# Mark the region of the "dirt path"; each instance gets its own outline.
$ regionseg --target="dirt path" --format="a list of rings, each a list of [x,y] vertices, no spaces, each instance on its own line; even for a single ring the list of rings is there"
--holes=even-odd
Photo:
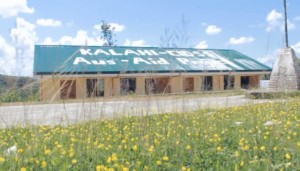
[[[49,104],[12,105],[0,106],[0,127],[10,127],[18,126],[39,125],[68,124],[91,120],[133,115],[138,116],[171,112],[186,112],[204,108],[228,107],[240,105],[259,103],[265,102],[268,100],[258,100],[246,99],[244,95],[237,95],[239,96],[203,97],[194,97],[190,98],[174,96],[175,97],[162,98],[150,97],[131,99],[121,98],[120,100],[96,101]]]

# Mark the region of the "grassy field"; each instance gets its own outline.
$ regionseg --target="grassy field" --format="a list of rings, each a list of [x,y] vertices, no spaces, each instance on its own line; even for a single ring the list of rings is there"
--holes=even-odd
[[[191,113],[178,114],[174,113],[141,117],[130,117],[111,120],[95,121],[87,123],[67,126],[41,126],[37,127],[4,129],[0,130],[0,170],[108,170],[119,170],[123,171],[132,170],[226,170],[300,170],[300,99],[295,99],[280,103],[269,103],[221,109],[206,109]]]

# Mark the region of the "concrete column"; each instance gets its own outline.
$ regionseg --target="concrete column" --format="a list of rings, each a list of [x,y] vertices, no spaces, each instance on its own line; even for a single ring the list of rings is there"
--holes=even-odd
[[[104,78],[104,97],[109,97],[113,95],[113,79],[111,78]]]
[[[76,99],[82,99],[87,97],[86,88],[86,78],[76,78]]]
[[[116,96],[120,95],[120,78],[119,77],[115,77],[114,79],[113,77],[113,95],[118,95]]]
[[[220,76],[216,75],[218,76],[213,76],[213,90],[216,91],[224,90],[224,76]]]
[[[239,75],[235,75],[234,78],[234,89],[241,89],[241,76]]]
[[[140,95],[144,95],[145,93],[145,77],[137,77],[136,80],[136,94]]]
[[[183,78],[179,76],[175,76],[177,77],[173,77],[169,78],[171,79],[171,93],[183,93]]]
[[[60,98],[60,79],[54,78],[42,78],[41,83],[40,92],[41,90],[41,100],[44,101],[59,100]]]
[[[201,76],[194,76],[194,91],[196,92],[200,92],[201,90],[202,80]]]

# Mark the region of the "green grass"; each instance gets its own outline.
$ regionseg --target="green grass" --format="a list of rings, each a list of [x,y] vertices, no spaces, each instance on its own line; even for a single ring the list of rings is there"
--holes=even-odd
[[[41,126],[37,127],[4,129],[0,130],[0,170],[119,170],[218,170],[300,170],[300,99],[296,99],[280,103],[269,103],[221,109],[206,109],[191,113],[179,114],[172,113],[168,114],[137,117],[118,118],[111,120],[96,121],[68,126]],[[16,152],[7,153],[7,149],[13,146],[17,147]]]

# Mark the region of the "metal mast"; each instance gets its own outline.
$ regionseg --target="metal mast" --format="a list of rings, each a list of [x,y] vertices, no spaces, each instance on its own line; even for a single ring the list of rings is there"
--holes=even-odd
[[[288,32],[287,19],[287,15],[286,4],[286,0],[284,0],[284,15],[285,19],[284,17],[285,23],[284,22],[285,26],[285,40],[286,48],[290,47],[289,46],[288,41]]]

